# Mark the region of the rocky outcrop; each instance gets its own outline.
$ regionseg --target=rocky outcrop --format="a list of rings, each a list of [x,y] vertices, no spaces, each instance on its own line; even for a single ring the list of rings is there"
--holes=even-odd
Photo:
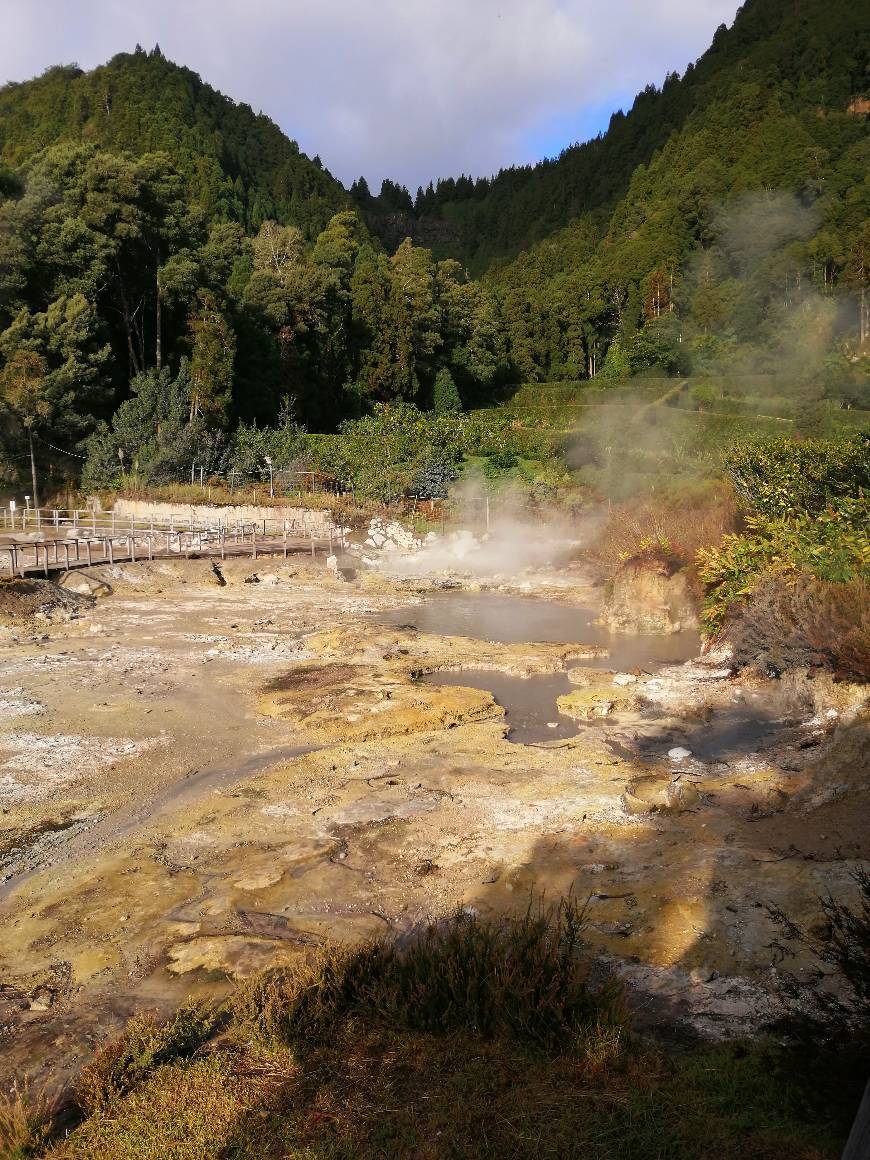
[[[401,523],[397,521],[374,517],[370,522],[367,537],[364,544],[365,548],[386,551],[418,551],[422,546],[423,541]]]
[[[695,603],[685,571],[676,569],[665,560],[644,558],[626,560],[612,579],[608,595],[602,608],[599,622],[614,632],[634,634],[669,634],[698,626],[698,620]]]

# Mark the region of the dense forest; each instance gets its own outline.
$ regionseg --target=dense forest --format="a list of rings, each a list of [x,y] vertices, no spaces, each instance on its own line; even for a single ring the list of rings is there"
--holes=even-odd
[[[7,482],[23,476],[31,456],[55,461],[62,450],[68,472],[98,445],[100,463],[128,464],[139,431],[163,425],[177,445],[194,436],[199,446],[238,424],[296,423],[318,432],[397,400],[445,412],[490,405],[518,384],[556,380],[622,382],[636,374],[768,374],[843,406],[868,406],[870,174],[867,10],[846,0],[750,0],[696,64],[639,95],[629,113],[615,113],[607,133],[538,166],[507,170],[490,179],[450,178],[411,194],[387,180],[376,197],[362,178],[346,192],[316,158],[310,160],[268,118],[217,93],[190,71],[140,47],[87,74],[70,65],[0,91],[0,446]]]

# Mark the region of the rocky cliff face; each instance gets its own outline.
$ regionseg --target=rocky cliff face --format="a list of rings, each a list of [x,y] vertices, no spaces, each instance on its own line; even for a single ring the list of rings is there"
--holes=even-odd
[[[626,561],[613,577],[609,594],[602,609],[600,622],[614,632],[669,634],[698,626],[695,604],[685,572],[673,569],[667,562],[656,559],[639,558]]]

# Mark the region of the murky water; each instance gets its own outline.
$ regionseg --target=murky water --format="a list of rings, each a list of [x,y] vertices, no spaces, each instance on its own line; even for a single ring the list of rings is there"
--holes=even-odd
[[[670,635],[627,636],[614,634],[594,623],[597,612],[591,609],[529,597],[480,592],[446,591],[433,594],[417,605],[377,613],[378,622],[391,625],[410,625],[421,631],[435,635],[467,637],[501,643],[545,642],[550,643],[580,643],[607,647],[610,657],[582,660],[583,666],[618,670],[653,669],[661,664],[678,663],[698,655],[701,640],[696,632],[682,632]]]
[[[433,685],[446,685],[480,689],[490,693],[504,709],[509,728],[508,740],[524,744],[574,737],[582,726],[575,720],[559,713],[556,707],[557,698],[573,689],[567,676],[563,673],[530,676],[526,678],[508,675],[494,671],[479,670],[456,672],[436,672],[420,677],[421,683]]]
[[[621,671],[637,669],[652,672],[663,664],[683,662],[699,654],[700,638],[696,632],[683,632],[667,636],[626,636],[613,634],[595,623],[596,610],[527,597],[500,594],[449,591],[434,594],[417,605],[377,614],[378,622],[394,625],[411,625],[421,631],[435,635],[468,637],[503,643],[541,642],[591,644],[608,648],[609,656],[578,661],[584,667]],[[557,712],[556,699],[574,688],[564,672],[523,678],[492,671],[474,671],[433,673],[420,678],[426,684],[470,687],[490,692],[505,710],[510,740],[526,744],[575,736],[584,725]]]

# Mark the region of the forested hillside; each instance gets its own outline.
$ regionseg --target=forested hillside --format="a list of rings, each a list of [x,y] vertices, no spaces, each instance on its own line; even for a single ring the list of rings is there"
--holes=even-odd
[[[198,75],[165,59],[158,47],[147,53],[137,46],[135,53],[117,55],[110,63],[87,73],[74,66],[52,68],[33,81],[0,88],[0,162],[19,168],[44,147],[62,141],[93,145],[111,152],[138,155],[166,151],[184,177],[187,192],[207,217],[228,218],[255,232],[270,217],[300,227],[309,239],[325,226],[330,216],[350,203],[343,187],[324,170],[318,158],[311,160],[267,116],[255,114],[249,106],[235,103],[203,82]]]
[[[671,73],[660,87],[650,84],[636,98],[628,113],[615,112],[604,136],[566,148],[560,156],[531,166],[509,167],[492,178],[447,177],[418,190],[415,198],[389,181],[378,198],[371,200],[364,185],[356,200],[369,215],[375,230],[395,231],[397,215],[405,214],[406,233],[416,232],[480,274],[493,262],[510,257],[549,236],[582,214],[592,213],[603,230],[614,205],[624,195],[638,166],[645,166],[691,119],[696,123],[723,104],[735,103],[738,117],[730,132],[739,132],[739,113],[756,89],[755,113],[763,117],[774,110],[785,119],[797,117],[806,135],[822,149],[840,151],[836,131],[826,133],[811,122],[830,113],[844,113],[856,93],[866,92],[870,17],[865,6],[840,0],[825,5],[815,0],[791,0],[786,4],[764,0],[747,0],[730,29],[720,26],[708,51],[681,76]],[[760,170],[749,158],[745,184],[757,185],[767,178],[781,179],[779,154],[791,150],[787,139]],[[796,126],[785,125],[789,137],[795,135]],[[811,181],[814,176],[810,167],[802,178]]]
[[[751,0],[695,66],[640,95],[629,115],[615,114],[607,135],[535,167],[505,171],[490,181],[450,180],[411,196],[391,181],[374,197],[362,180],[347,192],[267,119],[217,93],[190,71],[141,48],[89,73],[66,67],[0,90],[0,437],[6,481],[17,480],[31,453],[71,475],[97,427],[100,472],[127,469],[145,432],[157,430],[167,446],[156,455],[167,478],[191,446],[220,448],[237,424],[298,423],[325,432],[381,403],[403,402],[444,411],[488,405],[522,382],[620,383],[638,373],[765,377],[764,392],[839,406],[868,406],[870,151],[867,134],[867,11],[847,0]]]

